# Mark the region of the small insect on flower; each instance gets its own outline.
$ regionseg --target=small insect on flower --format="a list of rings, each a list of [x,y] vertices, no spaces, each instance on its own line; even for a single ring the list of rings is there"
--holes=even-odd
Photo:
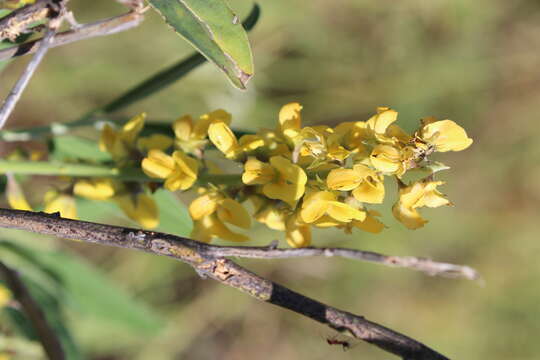
[[[350,349],[351,347],[351,345],[349,341],[341,340],[339,339],[335,336],[326,338],[328,345],[341,345],[344,352]]]

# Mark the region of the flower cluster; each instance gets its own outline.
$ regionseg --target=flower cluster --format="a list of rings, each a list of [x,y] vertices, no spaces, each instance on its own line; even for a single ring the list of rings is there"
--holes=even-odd
[[[194,119],[190,116],[182,116],[173,123],[171,136],[160,134],[141,136],[145,115],[138,115],[117,130],[106,124],[102,130],[100,148],[110,154],[116,168],[142,170],[139,179],[123,180],[108,178],[78,178],[72,182],[72,194],[94,200],[108,200],[116,202],[126,214],[144,227],[151,228],[158,225],[158,210],[150,193],[160,186],[170,191],[196,189],[197,195],[189,206],[189,213],[194,223],[192,238],[206,243],[215,238],[231,241],[245,241],[250,239],[240,231],[250,228],[254,220],[274,230],[283,231],[290,246],[301,247],[310,245],[312,228],[339,228],[350,234],[354,228],[377,234],[386,227],[379,219],[381,214],[372,208],[386,199],[385,179],[393,178],[399,185],[399,198],[392,210],[393,216],[410,229],[417,229],[427,222],[418,211],[421,207],[438,207],[451,204],[437,188],[444,182],[434,180],[434,172],[448,168],[430,159],[434,152],[460,151],[471,145],[472,141],[461,127],[451,120],[438,120],[432,117],[422,119],[419,128],[411,135],[395,124],[399,113],[387,107],[379,107],[374,115],[366,121],[345,122],[334,126],[302,126],[301,104],[291,102],[280,109],[277,127],[237,137],[230,127],[231,115],[223,110],[218,110]],[[239,171],[227,174],[209,158],[213,146],[226,161],[236,163]],[[56,193],[48,201],[59,209],[69,196]],[[407,181],[406,174],[420,171],[428,174],[419,180]]]
[[[366,121],[344,122],[333,128],[326,126],[301,127],[301,105],[297,103],[284,105],[279,114],[279,124],[275,130],[264,129],[254,135],[244,135],[238,140],[229,127],[229,119],[217,119],[208,126],[208,138],[227,158],[243,164],[242,184],[229,187],[230,192],[213,190],[196,199],[189,208],[196,225],[195,238],[205,241],[217,237],[233,240],[244,240],[245,236],[235,235],[226,227],[226,223],[248,227],[249,220],[238,221],[238,217],[247,218],[247,214],[238,201],[249,200],[254,208],[254,219],[273,229],[285,231],[288,244],[294,247],[310,245],[312,228],[338,227],[349,233],[355,228],[374,233],[381,232],[384,226],[378,219],[380,213],[368,207],[382,203],[385,197],[384,177],[395,177],[400,185],[398,202],[393,207],[393,215],[408,228],[415,229],[427,223],[416,210],[422,206],[435,207],[451,204],[437,189],[442,181],[433,181],[432,176],[406,185],[401,180],[407,171],[414,169],[431,169],[429,157],[433,152],[461,151],[473,143],[461,127],[451,120],[423,119],[420,127],[412,136],[395,124],[398,112],[386,107],[379,107],[376,114]],[[228,213],[235,213],[235,220],[219,213],[227,200]]]

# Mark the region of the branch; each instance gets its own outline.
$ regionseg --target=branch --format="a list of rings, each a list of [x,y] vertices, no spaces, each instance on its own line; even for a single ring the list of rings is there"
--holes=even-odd
[[[127,13],[88,24],[82,25],[78,28],[63,32],[56,35],[50,46],[52,48],[87,39],[100,36],[106,36],[130,29],[140,24],[144,18],[142,11],[135,10]],[[28,54],[33,53],[37,50],[42,39],[32,41],[16,46],[11,47],[0,51],[0,61]]]
[[[49,0],[38,0],[34,3],[15,10],[8,15],[0,19],[0,40],[7,39],[14,41],[22,33],[26,32],[31,25],[44,20],[55,15],[55,14],[58,9],[58,5]]]
[[[65,219],[53,215],[17,210],[0,209],[0,227],[20,229],[37,233],[111,246],[139,250],[177,259],[190,265],[200,274],[237,289],[255,298],[290,310],[324,324],[334,329],[370,343],[407,360],[443,360],[447,358],[419,342],[376,323],[367,320],[363,317],[346,312],[321,303],[261,277],[225,258],[213,256],[207,244],[167,234],[122,227]]]
[[[15,298],[21,306],[32,325],[49,359],[54,360],[58,360],[65,359],[65,355],[60,342],[54,331],[49,325],[43,312],[37,303],[32,297],[24,283],[20,278],[16,271],[13,270],[0,261],[0,273],[3,273],[6,283],[12,292]]]
[[[398,256],[391,256],[369,251],[358,250],[343,248],[317,248],[311,247],[292,249],[279,249],[272,247],[235,247],[211,245],[207,245],[207,254],[218,257],[260,258],[265,259],[288,258],[318,256],[323,256],[330,257],[337,256],[352,259],[376,263],[392,267],[408,268],[426,273],[432,276],[440,276],[454,278],[463,278],[471,280],[480,280],[481,278],[476,270],[468,266],[459,265],[434,261],[430,259],[406,256],[402,257]]]
[[[53,26],[49,27],[46,34],[41,42],[35,55],[27,65],[25,69],[2,105],[0,109],[0,129],[2,129],[27,85],[47,52],[61,22],[59,22]]]

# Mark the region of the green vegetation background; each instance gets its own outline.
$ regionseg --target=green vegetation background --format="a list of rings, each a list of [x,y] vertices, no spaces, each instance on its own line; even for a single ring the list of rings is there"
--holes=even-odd
[[[185,113],[196,115],[221,107],[232,113],[234,127],[251,130],[261,126],[273,127],[281,104],[296,100],[304,105],[304,124],[328,124],[367,119],[378,105],[391,106],[399,111],[399,124],[412,131],[420,118],[428,115],[453,119],[465,128],[476,142],[465,151],[438,157],[453,168],[439,177],[448,182],[443,189],[456,206],[422,212],[430,221],[424,229],[409,231],[390,217],[391,194],[383,211],[388,229],[378,236],[357,232],[351,237],[323,230],[316,233],[314,245],[343,246],[392,254],[424,256],[473,266],[483,274],[485,286],[463,280],[433,278],[414,272],[338,259],[241,261],[255,272],[329,304],[361,315],[417,338],[454,359],[537,359],[540,352],[540,270],[537,259],[539,243],[540,159],[538,104],[540,100],[540,3],[532,0],[339,1],[269,1],[262,3],[262,19],[250,35],[257,71],[246,92],[238,92],[212,65],[203,66],[167,90],[122,112],[127,117],[146,110],[152,120],[172,120]],[[88,266],[99,268],[112,288],[97,285],[92,292],[82,289],[67,312],[68,326],[89,359],[389,359],[393,357],[362,342],[346,353],[324,341],[332,332],[308,320],[199,277],[185,264],[144,254],[45,238],[22,233],[1,231],[1,238],[16,238],[27,244],[38,242],[44,248],[80,255],[80,264],[69,262],[72,283],[84,282]],[[154,72],[193,52],[151,11],[142,25],[134,30],[112,36],[82,42],[52,50],[17,107],[12,125],[71,121],[92,108],[101,105]],[[111,1],[73,1],[69,3],[80,22],[92,21],[122,10]],[[106,313],[109,293],[116,296],[116,287],[134,304],[122,315]],[[0,91],[4,97],[26,60],[13,62],[0,76]],[[94,220],[111,222],[110,210],[94,203],[84,203],[85,213]],[[254,244],[265,244],[283,235],[257,226],[253,231]],[[248,12],[251,4],[237,0],[230,3],[241,15]],[[42,261],[63,267],[60,255]],[[96,306],[94,296],[103,300]]]

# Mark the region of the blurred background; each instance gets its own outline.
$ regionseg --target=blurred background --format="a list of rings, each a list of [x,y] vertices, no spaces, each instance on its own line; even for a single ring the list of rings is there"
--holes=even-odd
[[[325,303],[361,315],[416,338],[453,359],[537,359],[540,352],[540,268],[536,262],[540,247],[540,137],[538,107],[540,100],[540,2],[532,0],[424,1],[311,0],[262,2],[262,17],[250,36],[257,70],[245,93],[235,90],[215,67],[205,64],[171,87],[121,112],[120,117],[147,111],[151,121],[171,121],[183,114],[198,115],[220,107],[232,113],[234,127],[245,130],[274,126],[280,106],[295,100],[304,105],[303,123],[334,125],[343,121],[366,120],[378,106],[389,106],[399,111],[398,124],[413,132],[420,118],[430,115],[459,122],[475,141],[467,151],[436,156],[453,169],[437,176],[448,183],[442,189],[456,206],[422,211],[429,223],[421,230],[409,231],[391,217],[390,208],[396,197],[392,194],[380,208],[387,228],[380,236],[357,232],[348,237],[336,232],[321,230],[315,234],[314,245],[348,247],[398,255],[415,255],[472,266],[481,272],[485,283],[430,277],[417,272],[339,259],[252,260],[239,262],[257,273]],[[172,260],[129,251],[81,244],[14,231],[0,230],[0,240],[15,241],[33,254],[35,263],[53,272],[57,282],[40,279],[41,274],[26,274],[40,285],[50,282],[61,319],[84,357],[97,360],[136,359],[378,359],[396,358],[360,341],[347,353],[325,341],[333,332],[307,319],[253,299],[209,280],[203,281],[188,266]],[[193,50],[164,24],[154,12],[148,12],[145,22],[134,30],[51,50],[11,118],[11,128],[54,122],[68,122],[103,104],[155,72],[191,54]],[[84,23],[123,12],[122,7],[112,1],[70,1],[70,6],[79,22]],[[80,202],[81,219],[126,224],[112,209],[93,202]],[[4,98],[28,59],[16,59],[0,75],[0,93]],[[280,239],[284,245],[283,235],[258,226],[253,229],[253,245]],[[182,206],[178,206],[178,219],[170,213],[168,220],[179,225],[177,233],[188,235],[190,225]],[[39,358],[39,347],[27,342],[19,345],[28,358]],[[253,3],[239,0],[229,3],[239,14],[247,14]],[[20,257],[12,256],[22,272],[29,268]],[[14,340],[4,333],[0,344]]]

